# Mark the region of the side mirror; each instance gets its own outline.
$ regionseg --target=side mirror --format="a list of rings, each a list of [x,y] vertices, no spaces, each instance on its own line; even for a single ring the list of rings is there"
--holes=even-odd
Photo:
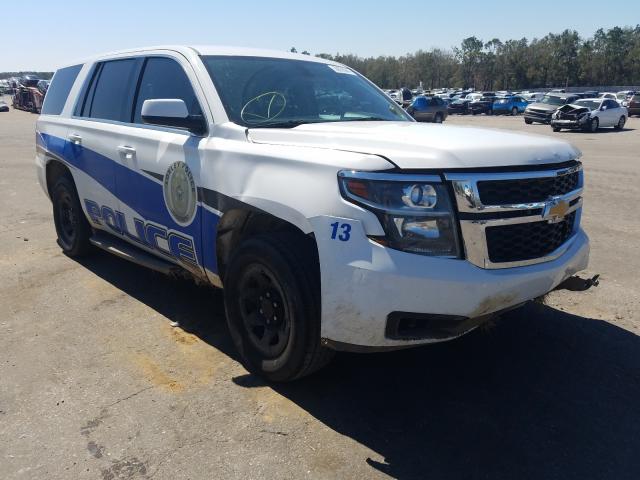
[[[185,129],[197,135],[201,135],[206,132],[206,124],[203,115],[190,115],[185,103],[182,99],[150,99],[144,101],[141,111],[141,116],[143,121],[148,124]]]

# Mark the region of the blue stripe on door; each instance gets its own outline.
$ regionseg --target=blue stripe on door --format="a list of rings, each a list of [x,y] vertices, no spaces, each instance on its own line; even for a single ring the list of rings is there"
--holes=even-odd
[[[188,235],[194,238],[197,246],[198,263],[212,272],[217,273],[217,264],[215,252],[216,229],[219,217],[202,206],[198,206],[198,213],[196,218],[201,218],[202,226],[196,221],[186,227],[180,226],[171,218],[163,199],[163,186],[142,174],[128,168],[106,156],[98,153],[81,145],[74,144],[64,139],[44,133],[39,133],[36,137],[37,143],[53,154],[88,175],[121,201],[135,211],[154,212],[154,218],[145,218],[144,220],[159,223],[168,228]],[[114,178],[118,178],[118,188],[114,183]]]

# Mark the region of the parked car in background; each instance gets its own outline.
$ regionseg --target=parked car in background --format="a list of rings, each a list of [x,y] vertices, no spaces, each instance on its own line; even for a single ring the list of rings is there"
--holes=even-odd
[[[631,97],[628,103],[627,107],[629,116],[633,115],[637,115],[640,116],[640,93],[637,93]]]
[[[616,97],[619,104],[620,103],[622,106],[627,107],[628,106],[629,100],[636,92],[632,90],[623,90],[625,91],[620,91],[616,93]]]
[[[469,106],[470,100],[465,98],[460,98],[448,104],[447,109],[449,114],[469,114]]]
[[[611,92],[603,92],[599,94],[597,98],[606,98],[610,99],[618,101],[617,100],[617,96],[615,93]]]
[[[522,97],[530,103],[534,103],[541,100],[543,98],[544,94],[543,92],[529,92],[521,94]]]
[[[473,93],[468,93],[465,97],[465,99],[467,99],[471,102],[477,101],[481,99],[483,95],[481,93],[477,92],[471,92]]]
[[[3,100],[0,100],[0,112],[7,112],[9,111],[9,107],[7,103]]]
[[[526,108],[529,104],[525,99],[518,95],[515,95],[502,98],[498,98],[494,101],[492,106],[493,114],[507,114],[516,115],[524,112]]]
[[[529,105],[525,110],[524,115],[524,120],[526,124],[531,124],[534,122],[546,124],[550,123],[552,114],[560,107],[563,105],[575,102],[578,98],[577,95],[564,93],[552,93],[550,92],[543,97],[540,101]]]
[[[37,84],[36,88],[44,95],[46,95],[46,93],[50,84],[50,81],[48,80],[40,80]]]
[[[591,90],[592,91],[587,91],[581,92],[584,94],[584,98],[596,98],[598,97],[600,92],[599,91]]]
[[[446,102],[442,98],[435,96],[430,97],[422,96],[417,96],[406,110],[415,120],[422,122],[427,122],[442,123],[448,115]]]
[[[493,104],[496,99],[496,96],[483,96],[479,100],[469,103],[469,109],[472,115],[475,115],[484,113],[488,115],[493,115]]]
[[[555,133],[563,129],[581,129],[587,131],[595,132],[601,127],[613,127],[616,129],[623,129],[628,115],[627,109],[614,100],[607,98],[595,98],[591,99],[584,99],[578,100],[573,103],[562,106],[552,115],[551,127]]]

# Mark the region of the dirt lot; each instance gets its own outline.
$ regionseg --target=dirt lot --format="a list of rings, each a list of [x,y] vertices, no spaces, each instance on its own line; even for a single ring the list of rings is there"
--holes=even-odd
[[[59,253],[48,202],[36,181],[33,163],[35,115],[14,111],[0,114],[0,479],[130,479],[276,478],[589,479],[640,479],[640,254],[640,212],[640,119],[632,118],[623,132],[553,134],[548,126],[525,126],[521,117],[450,117],[446,123],[512,129],[565,138],[583,150],[587,185],[583,223],[592,240],[592,260],[588,274],[601,273],[602,286],[584,293],[552,293],[546,305],[533,304],[510,313],[493,327],[446,344],[389,354],[343,355],[319,374],[289,386],[268,386],[251,376],[238,363],[226,331],[220,293],[185,282],[173,281],[101,253],[79,263]],[[182,328],[171,328],[171,321],[179,321]]]

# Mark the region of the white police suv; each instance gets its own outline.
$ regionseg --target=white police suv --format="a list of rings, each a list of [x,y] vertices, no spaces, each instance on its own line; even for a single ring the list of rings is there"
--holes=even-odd
[[[163,47],[114,52],[57,70],[37,124],[37,170],[42,187],[51,199],[59,245],[68,256],[87,255],[95,246],[166,273],[184,272],[224,289],[226,313],[232,337],[247,368],[277,382],[307,375],[327,362],[334,350],[360,351],[398,348],[451,339],[475,328],[490,316],[547,293],[588,264],[588,238],[580,227],[583,181],[579,150],[562,141],[502,131],[418,124],[371,82],[346,66],[310,56],[258,50],[212,47]]]

